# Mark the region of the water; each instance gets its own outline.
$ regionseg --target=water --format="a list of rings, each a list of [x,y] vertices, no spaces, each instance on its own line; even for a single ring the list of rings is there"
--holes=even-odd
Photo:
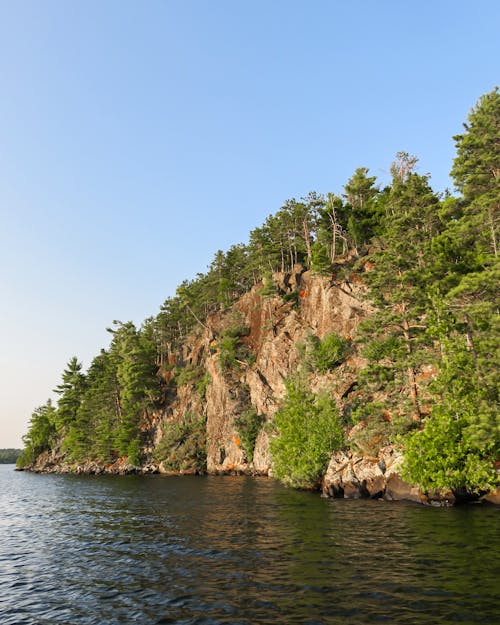
[[[291,491],[270,480],[238,477],[165,477],[157,476],[97,477],[42,475],[12,472],[13,466],[0,466],[0,621],[1,625],[230,624],[357,624],[380,623],[419,625],[485,623],[500,623],[500,509],[475,506],[452,509],[426,508],[411,504],[370,501],[323,500],[316,494]]]

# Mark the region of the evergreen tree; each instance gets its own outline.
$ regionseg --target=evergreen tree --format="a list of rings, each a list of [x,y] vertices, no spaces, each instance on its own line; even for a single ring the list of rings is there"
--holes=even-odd
[[[57,418],[58,428],[65,431],[71,424],[75,422],[76,416],[81,403],[85,386],[85,377],[81,370],[82,365],[75,356],[72,357],[62,375],[62,383],[53,390],[61,396],[58,401]]]
[[[347,204],[346,209],[348,213],[347,224],[347,229],[355,251],[359,248],[367,244],[375,233],[377,222],[377,209],[376,198],[379,192],[379,188],[375,185],[376,177],[368,176],[368,168],[362,167],[356,169],[355,173],[344,187]]]
[[[493,91],[481,97],[468,116],[468,123],[464,124],[465,133],[455,136],[457,152],[451,173],[457,187],[463,193],[464,209],[464,217],[461,230],[463,236],[466,232],[474,240],[479,252],[483,254],[490,254],[497,258],[498,254],[498,224],[500,208],[500,94],[496,87]]]
[[[498,348],[500,344],[498,326],[499,297],[498,290],[500,271],[497,255],[497,226],[499,202],[500,146],[500,96],[497,89],[481,98],[470,114],[464,134],[456,136],[457,152],[452,171],[457,188],[463,193],[463,197],[447,201],[445,209],[449,218],[433,247],[434,259],[433,279],[427,289],[432,303],[428,332],[440,345],[440,375],[434,384],[435,402],[423,430],[415,433],[406,442],[406,476],[424,486],[452,488],[458,494],[478,494],[493,487],[498,479],[494,470],[494,463],[500,455],[500,424],[498,406]]]
[[[29,432],[23,438],[24,448],[16,463],[20,469],[34,462],[39,455],[45,451],[50,450],[56,437],[56,411],[50,399],[45,404],[35,409],[31,416]]]
[[[405,153],[399,153],[397,162],[393,164],[393,182],[386,201],[381,247],[375,251],[370,258],[374,265],[373,270],[365,274],[370,288],[371,299],[378,307],[377,313],[364,324],[364,334],[362,340],[365,344],[364,353],[372,363],[364,375],[364,382],[372,386],[373,392],[388,383],[391,388],[392,401],[410,417],[405,401],[405,396],[410,398],[415,419],[421,418],[420,392],[417,382],[417,372],[421,364],[432,357],[421,348],[430,344],[423,319],[428,303],[426,278],[431,260],[429,256],[434,236],[440,231],[437,218],[439,200],[430,187],[427,176],[418,175],[412,171],[417,160]]]
[[[148,410],[153,406],[158,394],[159,384],[156,374],[156,367],[155,360],[156,350],[154,345],[138,332],[132,322],[122,323],[116,321],[117,329],[113,331],[113,338],[111,346],[111,352],[117,359],[116,377],[120,391],[120,398],[119,421],[116,433],[116,446],[120,454],[128,456],[132,464],[138,464],[141,439],[141,420],[148,417]]]

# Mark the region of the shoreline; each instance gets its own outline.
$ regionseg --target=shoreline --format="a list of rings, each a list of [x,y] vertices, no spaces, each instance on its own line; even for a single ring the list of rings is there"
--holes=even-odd
[[[429,507],[451,507],[465,505],[500,505],[500,486],[494,491],[476,497],[460,495],[451,491],[422,491],[419,487],[405,482],[396,471],[389,472],[384,484],[378,483],[379,489],[374,493],[372,483],[366,478],[361,484],[356,478],[339,486],[339,482],[331,482],[328,471],[316,488],[306,489],[326,499],[377,500],[388,502],[406,501]],[[104,464],[93,461],[79,464],[75,463],[40,463],[20,469],[15,467],[15,471],[41,474],[91,476],[118,476],[136,475],[143,476],[154,475],[168,477],[199,476],[225,476],[275,479],[270,472],[259,472],[252,469],[247,471],[235,469],[199,472],[193,471],[170,471],[162,470],[160,465],[150,464],[139,466],[131,465],[123,458],[112,464]]]

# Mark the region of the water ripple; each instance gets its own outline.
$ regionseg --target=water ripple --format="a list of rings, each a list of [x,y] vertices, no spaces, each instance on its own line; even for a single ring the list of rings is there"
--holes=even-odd
[[[10,467],[0,467],[0,622],[4,625],[74,625],[239,624],[364,625],[372,622],[413,625],[499,622],[498,559],[500,540],[497,508],[428,509],[410,504],[392,504],[320,499],[317,495],[288,490],[269,480],[220,477],[199,478],[46,476],[12,472]]]

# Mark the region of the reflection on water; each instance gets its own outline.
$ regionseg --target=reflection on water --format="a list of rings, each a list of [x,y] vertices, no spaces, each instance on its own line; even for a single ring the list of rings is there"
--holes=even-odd
[[[432,623],[496,623],[500,619],[498,586],[500,537],[498,509],[479,507],[448,509],[426,508],[411,504],[370,501],[323,500],[316,494],[287,490],[271,480],[224,477],[110,477],[48,476],[18,473],[0,466],[0,622],[4,625],[216,624],[264,624],[268,623],[337,624],[384,623],[422,625]]]

